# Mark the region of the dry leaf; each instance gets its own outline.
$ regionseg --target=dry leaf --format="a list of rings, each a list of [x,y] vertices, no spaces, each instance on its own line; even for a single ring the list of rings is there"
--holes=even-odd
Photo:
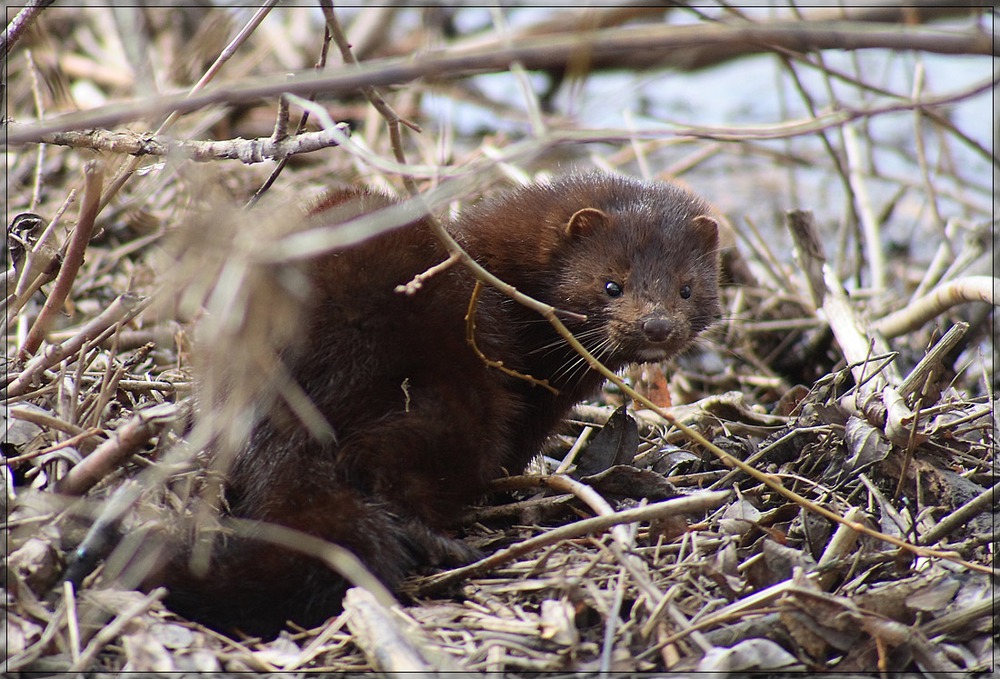
[[[775,642],[765,639],[756,638],[741,642],[730,648],[715,647],[708,651],[699,663],[697,668],[699,672],[743,672],[748,671],[803,670],[796,658]]]
[[[541,604],[541,638],[552,641],[563,646],[574,646],[579,643],[580,638],[575,621],[575,607],[567,600],[544,600]]]

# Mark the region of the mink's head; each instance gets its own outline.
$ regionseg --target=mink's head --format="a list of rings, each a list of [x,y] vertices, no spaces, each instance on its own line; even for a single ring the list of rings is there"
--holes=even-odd
[[[498,275],[526,293],[561,310],[586,315],[587,321],[565,320],[567,326],[593,354],[613,370],[627,363],[666,360],[686,348],[719,314],[718,226],[709,203],[678,185],[603,174],[570,175],[552,183],[524,188],[492,201],[478,211],[471,227],[484,233],[469,245],[486,253],[481,260]]]

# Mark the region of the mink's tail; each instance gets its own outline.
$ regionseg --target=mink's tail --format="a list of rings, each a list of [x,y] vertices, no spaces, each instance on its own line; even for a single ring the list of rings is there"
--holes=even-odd
[[[341,601],[349,584],[330,567],[319,560],[261,539],[222,535],[213,548],[210,564],[204,577],[195,576],[189,569],[191,546],[177,551],[150,585],[165,585],[169,592],[164,604],[177,614],[227,634],[237,630],[250,635],[272,638],[290,621],[307,628],[316,626],[342,611]],[[476,552],[460,541],[448,538],[414,518],[402,519],[385,504],[365,498],[351,488],[332,489],[321,499],[309,498],[307,515],[296,516],[288,513],[270,520],[340,545],[357,555],[364,565],[391,590],[396,592],[404,578],[424,566],[463,563],[475,558]]]

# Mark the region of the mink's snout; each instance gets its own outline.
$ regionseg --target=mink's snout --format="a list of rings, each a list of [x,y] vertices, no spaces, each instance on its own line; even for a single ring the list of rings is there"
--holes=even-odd
[[[661,316],[653,316],[645,319],[642,323],[642,331],[648,340],[656,343],[663,342],[670,338],[674,328],[674,326],[668,318]]]

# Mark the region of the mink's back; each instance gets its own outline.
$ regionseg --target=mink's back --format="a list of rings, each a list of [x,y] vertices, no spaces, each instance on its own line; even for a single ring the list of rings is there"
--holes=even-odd
[[[230,474],[230,500],[239,514],[274,520],[259,508],[273,506],[274,482],[292,487],[310,467],[329,466],[319,478],[341,479],[367,493],[391,497],[396,505],[436,527],[452,517],[455,509],[470,501],[485,479],[496,475],[493,451],[505,450],[506,422],[516,417],[517,406],[466,342],[464,317],[475,279],[459,264],[426,279],[415,294],[404,294],[396,290],[449,256],[424,219],[311,262],[309,276],[313,286],[301,342],[287,348],[282,357],[292,375],[332,427],[336,439],[320,444],[309,440],[299,424],[289,417],[263,420]],[[364,193],[364,211],[392,203],[391,199]],[[440,478],[462,479],[463,483],[439,487],[431,481]],[[269,473],[263,474],[258,460],[267,456]],[[485,325],[495,325],[497,320],[487,313],[481,319]]]

